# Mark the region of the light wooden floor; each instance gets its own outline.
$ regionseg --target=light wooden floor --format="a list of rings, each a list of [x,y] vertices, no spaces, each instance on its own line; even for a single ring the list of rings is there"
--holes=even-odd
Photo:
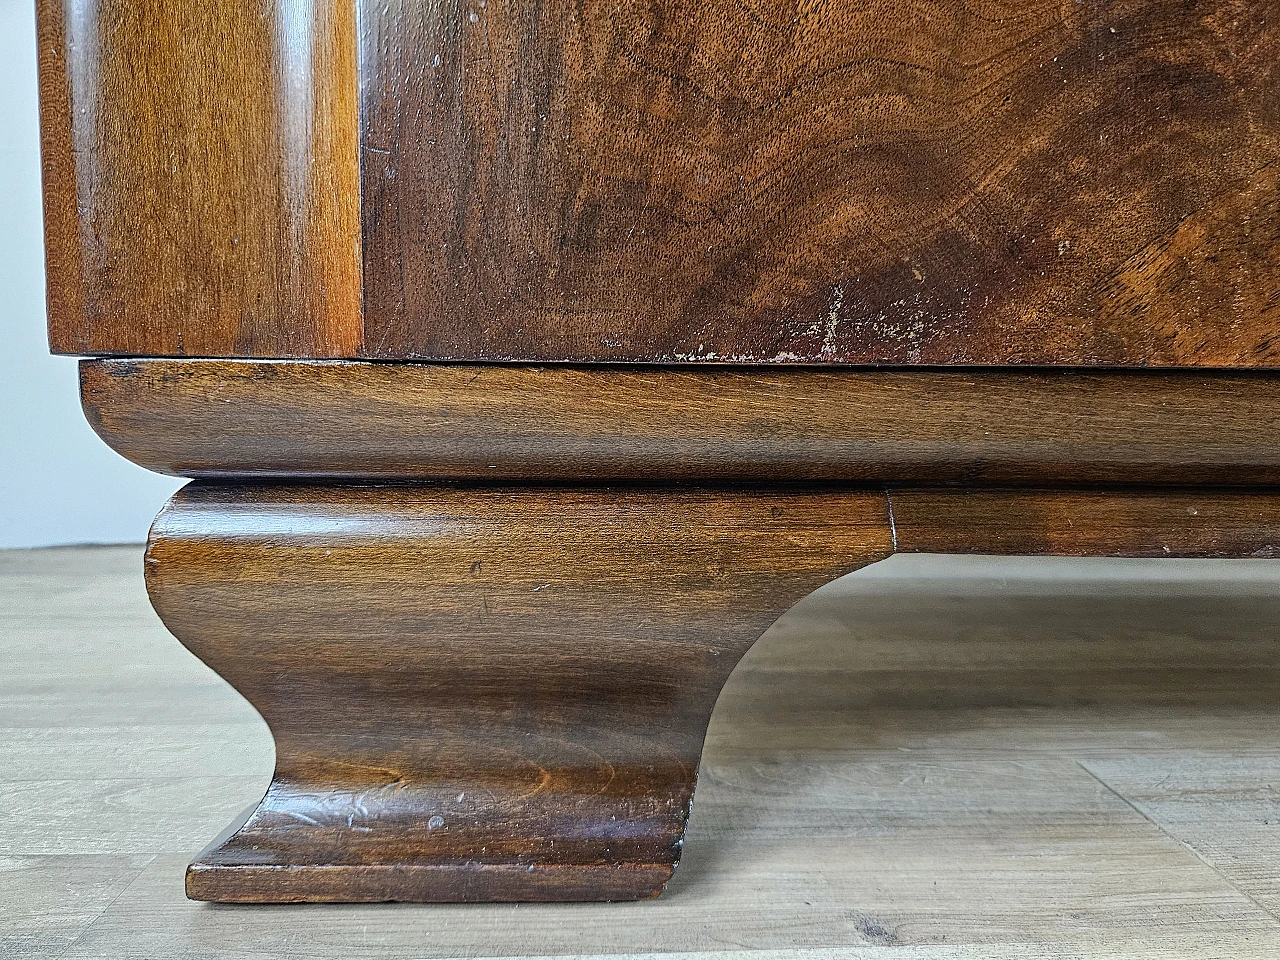
[[[618,905],[510,906],[221,907],[189,903],[181,892],[185,861],[263,791],[272,763],[271,739],[251,709],[167,635],[145,603],[138,548],[87,548],[0,554],[0,956],[88,958],[445,957],[688,954],[759,958],[1280,957],[1280,564],[896,558],[814,594],[757,644],[726,690],[713,721],[683,865],[660,902]]]

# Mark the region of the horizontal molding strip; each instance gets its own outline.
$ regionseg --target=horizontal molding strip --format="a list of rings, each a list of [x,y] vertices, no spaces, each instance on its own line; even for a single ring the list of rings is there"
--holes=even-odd
[[[974,369],[958,370],[672,368],[385,364],[348,361],[156,360],[89,359],[81,362],[82,401],[89,421],[106,443],[130,460],[155,471],[190,477],[320,478],[349,480],[504,479],[588,482],[634,480],[671,482],[806,481],[964,483],[1263,484],[1280,482],[1280,374],[1256,373]]]

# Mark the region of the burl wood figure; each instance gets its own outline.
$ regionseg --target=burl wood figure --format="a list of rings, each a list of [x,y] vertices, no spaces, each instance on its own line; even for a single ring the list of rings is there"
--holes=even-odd
[[[197,899],[252,902],[627,899],[657,896],[678,864],[707,722],[721,687],[752,642],[798,599],[831,580],[900,551],[1175,557],[1280,556],[1280,8],[1275,0],[386,0],[38,0],[50,343],[80,357],[85,413],[106,442],[144,467],[194,478],[156,520],[146,557],[147,589],[169,629],[258,708],[276,736],[277,770],[262,803],[190,865],[187,893]]]

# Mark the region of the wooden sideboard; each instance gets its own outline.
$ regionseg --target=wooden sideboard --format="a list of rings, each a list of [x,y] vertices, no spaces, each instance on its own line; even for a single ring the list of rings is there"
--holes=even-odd
[[[142,466],[193,478],[152,527],[146,562],[147,588],[166,626],[259,709],[277,740],[276,774],[262,802],[190,866],[188,894],[222,901],[627,899],[658,895],[678,862],[704,735],[719,690],[752,642],[794,603],[826,582],[900,551],[1121,556],[1280,556],[1280,9],[1274,0],[619,0],[245,0],[38,0],[50,346],[80,357],[83,408],[102,439]]]

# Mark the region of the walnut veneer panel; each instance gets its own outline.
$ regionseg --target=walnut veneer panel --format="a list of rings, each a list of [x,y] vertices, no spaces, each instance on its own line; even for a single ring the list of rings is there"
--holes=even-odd
[[[349,1],[255,0],[220,3],[194,0],[38,0],[50,343],[57,352],[114,354],[354,356],[360,346],[361,328],[355,17]]]
[[[588,0],[389,0],[361,8],[366,352],[378,357],[680,361],[1252,365],[1276,364],[1280,151],[1280,16],[1271,0],[981,0],[977,3],[922,0],[656,0],[647,3]]]

